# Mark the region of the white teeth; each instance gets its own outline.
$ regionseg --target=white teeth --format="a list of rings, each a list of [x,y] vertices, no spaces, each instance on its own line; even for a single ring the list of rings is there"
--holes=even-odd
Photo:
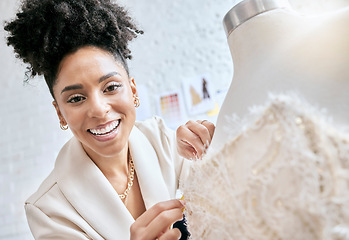
[[[105,128],[106,133],[107,132],[109,132],[115,127],[112,125],[115,125],[113,123],[111,124]]]
[[[120,120],[116,121],[114,121],[108,125],[101,129],[89,129],[92,134],[97,135],[103,135],[108,133],[115,129],[119,124],[120,122]]]

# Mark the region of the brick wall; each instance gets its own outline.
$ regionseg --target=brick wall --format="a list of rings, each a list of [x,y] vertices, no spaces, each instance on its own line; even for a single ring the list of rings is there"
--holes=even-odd
[[[205,73],[209,73],[217,89],[227,88],[232,78],[232,63],[222,24],[223,17],[233,4],[233,1],[221,0],[208,1],[198,0],[177,0],[173,1],[153,0],[149,1],[133,0],[122,0],[122,4],[127,6],[132,16],[137,20],[138,24],[146,33],[141,37],[133,42],[131,46],[134,58],[130,64],[130,70],[137,83],[146,85],[149,90],[150,102],[154,101],[153,95],[179,87],[181,80]],[[26,198],[34,192],[53,167],[55,158],[60,148],[72,135],[68,132],[61,131],[48,89],[41,78],[34,79],[30,84],[23,84],[25,68],[21,61],[15,58],[11,48],[5,45],[3,26],[0,30],[0,113],[0,176],[0,239],[33,239],[26,222],[23,205]],[[18,0],[0,0],[0,21],[8,20],[12,18],[18,6]]]

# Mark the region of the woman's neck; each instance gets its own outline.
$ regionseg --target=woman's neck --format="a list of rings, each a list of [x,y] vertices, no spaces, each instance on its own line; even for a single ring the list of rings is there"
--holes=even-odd
[[[102,156],[98,154],[91,150],[83,148],[85,149],[85,150],[88,155],[105,176],[109,179],[109,178],[122,177],[127,176],[128,170],[128,144],[126,144],[126,146],[119,152],[118,153],[111,156]]]

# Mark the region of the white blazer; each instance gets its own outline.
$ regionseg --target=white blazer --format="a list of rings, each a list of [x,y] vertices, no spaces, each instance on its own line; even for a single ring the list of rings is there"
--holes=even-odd
[[[130,239],[129,229],[134,220],[132,216],[125,206],[112,186],[100,170],[86,154],[78,140],[74,136],[62,148],[57,158],[54,169],[36,192],[25,202],[25,208],[29,225],[35,239]],[[143,122],[136,122],[135,126],[131,132],[129,139],[129,146],[134,162],[141,191],[146,209],[150,208],[156,203],[174,198],[177,190],[180,177],[187,163],[177,154],[174,130],[167,129],[160,118],[155,117]]]

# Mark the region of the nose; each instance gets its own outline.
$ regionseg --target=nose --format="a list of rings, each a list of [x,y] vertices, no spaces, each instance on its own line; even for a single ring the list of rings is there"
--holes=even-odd
[[[88,109],[88,117],[93,118],[104,118],[109,111],[110,111],[111,107],[109,103],[105,97],[99,94],[95,94],[95,95],[89,97],[88,102],[89,100],[89,104],[87,105]]]

